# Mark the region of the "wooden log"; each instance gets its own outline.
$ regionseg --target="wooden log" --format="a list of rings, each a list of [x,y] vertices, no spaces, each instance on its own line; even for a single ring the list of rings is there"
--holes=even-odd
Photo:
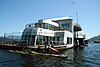
[[[38,55],[47,56],[58,57],[66,58],[67,56],[63,54],[50,54],[44,53],[40,53],[33,51],[30,53]]]
[[[59,51],[51,47],[47,47],[50,49],[56,52],[60,52]]]
[[[63,58],[67,58],[67,56],[63,54],[50,54],[44,53],[40,53],[33,51],[30,53],[26,53],[22,51],[19,51],[15,50],[17,51],[12,50],[8,50],[11,52],[15,52],[20,54],[33,55],[38,55],[45,56],[58,57]]]

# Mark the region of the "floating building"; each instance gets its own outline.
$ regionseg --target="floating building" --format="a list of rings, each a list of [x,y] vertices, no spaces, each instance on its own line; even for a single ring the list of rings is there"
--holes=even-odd
[[[28,44],[22,44],[22,46],[27,46],[31,48],[37,48],[44,49],[48,46],[50,46],[56,49],[57,50],[61,50],[74,47],[75,46],[80,45],[84,45],[85,34],[84,34],[80,31],[82,31],[82,28],[73,18],[69,17],[62,17],[58,18],[46,19],[41,19],[34,23],[31,23],[26,25],[24,30],[22,34],[21,40],[25,42],[26,43]]]

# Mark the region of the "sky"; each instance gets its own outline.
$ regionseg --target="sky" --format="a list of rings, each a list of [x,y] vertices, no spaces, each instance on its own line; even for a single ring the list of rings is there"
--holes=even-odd
[[[78,18],[78,22],[82,27],[83,31],[86,35],[86,37],[87,39],[92,37],[95,36],[100,35],[100,27],[99,29],[100,25],[100,0],[0,0],[0,36],[3,36],[4,34],[4,33],[21,32],[22,32],[26,24],[36,22],[40,19],[53,18],[59,17],[63,17],[67,16],[71,17],[75,19],[77,19],[76,14],[77,11]]]

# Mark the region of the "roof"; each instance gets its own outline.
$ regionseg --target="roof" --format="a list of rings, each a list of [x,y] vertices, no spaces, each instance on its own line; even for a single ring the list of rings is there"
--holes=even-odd
[[[63,20],[72,19],[74,18],[68,17],[62,17],[58,18],[48,19],[49,20],[56,21]]]

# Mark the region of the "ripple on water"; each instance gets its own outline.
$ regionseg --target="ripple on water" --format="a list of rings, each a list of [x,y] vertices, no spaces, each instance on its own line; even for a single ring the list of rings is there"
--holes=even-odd
[[[68,58],[59,58],[53,57],[37,56],[31,56],[27,55],[19,54],[13,52],[9,52],[5,50],[0,50],[0,67],[100,67],[100,45],[95,45],[91,44],[93,45],[90,44],[90,45],[86,47],[83,49],[74,49],[68,50],[64,52],[67,56],[68,54]]]

